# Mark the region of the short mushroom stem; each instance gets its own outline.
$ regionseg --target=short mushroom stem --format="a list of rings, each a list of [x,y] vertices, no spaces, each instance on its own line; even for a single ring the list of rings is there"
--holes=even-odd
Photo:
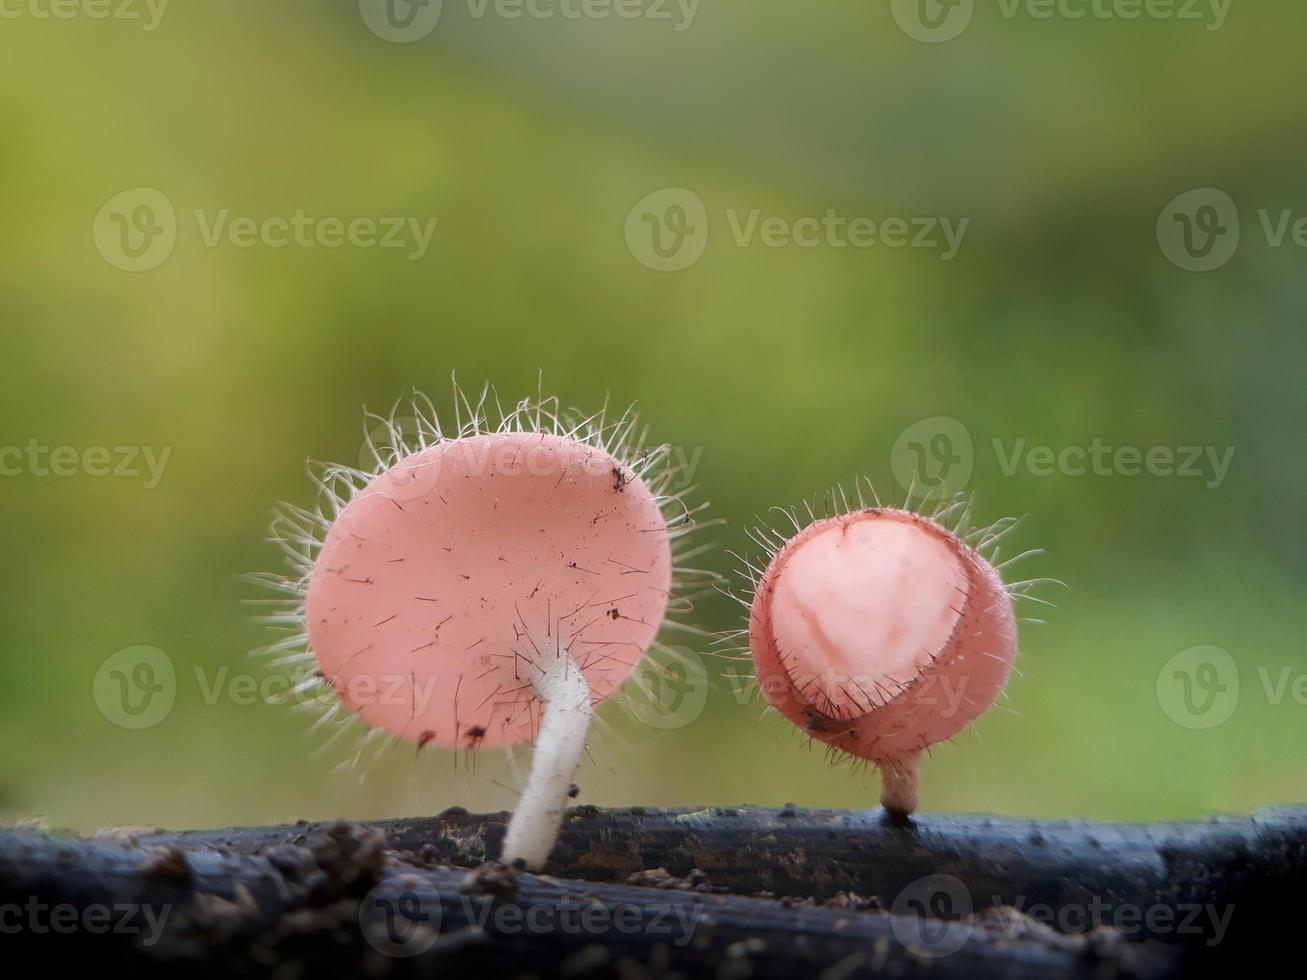
[[[583,672],[568,654],[561,652],[550,657],[547,664],[535,666],[532,682],[536,694],[545,706],[530,773],[525,789],[510,820],[503,846],[502,860],[509,865],[521,860],[529,870],[542,870],[557,839],[568,800],[573,778],[582,756],[592,715],[591,692]]]
[[[891,821],[900,824],[907,823],[909,817],[918,807],[918,782],[922,753],[918,750],[893,761],[884,762],[879,765],[881,776],[881,803]]]

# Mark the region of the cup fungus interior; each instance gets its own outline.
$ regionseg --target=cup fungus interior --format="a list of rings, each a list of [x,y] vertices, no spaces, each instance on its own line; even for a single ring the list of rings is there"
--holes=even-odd
[[[777,560],[769,576],[775,590],[770,598],[770,629],[782,667],[796,687],[829,717],[851,719],[887,702],[927,669],[955,631],[967,593],[967,575],[956,551],[949,542],[920,523],[864,512],[814,524],[794,539]]]
[[[906,510],[873,508],[816,522],[795,535],[777,552],[759,582],[750,611],[749,640],[763,694],[780,713],[807,733],[850,755],[880,763],[897,763],[952,737],[981,715],[1001,693],[1017,653],[1015,613],[997,569],[958,537],[934,521]]]
[[[465,747],[507,745],[533,740],[540,724],[541,706],[523,669],[537,657],[568,653],[583,669],[594,703],[604,699],[626,679],[653,641],[665,612],[671,584],[671,539],[657,500],[627,466],[599,448],[550,433],[513,432],[475,436],[436,444],[397,463],[352,500],[335,520],[310,576],[305,609],[310,642],[322,674],[345,704],[369,724],[410,740]]]

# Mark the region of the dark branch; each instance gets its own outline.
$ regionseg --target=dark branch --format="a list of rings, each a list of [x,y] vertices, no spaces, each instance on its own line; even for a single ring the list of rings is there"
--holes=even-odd
[[[570,811],[548,870],[559,876],[602,882],[623,882],[634,872],[661,867],[680,877],[700,868],[715,885],[736,894],[794,896],[825,900],[843,891],[890,898],[924,875],[945,872],[965,880],[976,907],[1102,902],[1143,907],[1202,901],[1234,901],[1242,896],[1244,879],[1260,883],[1279,876],[1307,875],[1307,808],[1270,809],[1255,816],[1225,816],[1202,822],[1130,824],[1014,819],[980,815],[917,815],[906,828],[885,821],[883,811],[741,808],[682,810],[576,808]],[[439,863],[468,867],[498,855],[508,813],[474,815],[456,807],[435,817],[377,822],[392,849],[418,852],[424,848]],[[304,823],[291,826],[166,833],[143,837],[141,842],[226,847],[248,855],[273,843],[301,843],[322,826]]]
[[[1307,809],[1289,809],[1191,824],[1119,825],[926,815],[906,829],[887,825],[876,812],[742,809],[683,811],[580,809],[570,812],[548,877],[482,869],[468,874],[498,852],[506,814],[477,816],[455,809],[430,819],[389,821],[366,827],[336,824],[146,834],[115,841],[68,839],[24,832],[0,833],[0,929],[15,918],[4,910],[62,904],[79,916],[94,906],[142,905],[167,914],[156,943],[125,931],[96,936],[85,923],[42,952],[147,972],[186,966],[215,975],[303,968],[305,975],[498,975],[529,971],[541,976],[651,975],[670,970],[724,978],[882,975],[1123,977],[1172,975],[1189,965],[1239,964],[1257,948],[1295,937],[1297,893],[1307,876]],[[395,958],[386,955],[388,936],[416,937],[422,956]],[[16,931],[16,943],[50,944],[29,925]]]

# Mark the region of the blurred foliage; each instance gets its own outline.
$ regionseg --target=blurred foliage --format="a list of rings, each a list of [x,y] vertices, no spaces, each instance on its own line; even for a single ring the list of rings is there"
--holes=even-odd
[[[1267,695],[1257,671],[1305,673],[1304,370],[1304,250],[1268,248],[1245,213],[1245,245],[1229,266],[1204,275],[1181,272],[1159,251],[1154,224],[1169,200],[1192,187],[1219,186],[1248,208],[1306,210],[1301,3],[1237,3],[1220,32],[1178,22],[1004,19],[982,2],[966,35],[940,46],[908,39],[882,3],[704,0],[689,30],[657,22],[475,19],[457,2],[423,42],[390,45],[367,31],[353,2],[235,0],[170,6],[157,30],[90,18],[0,20],[0,445],[173,447],[163,481],[22,475],[0,479],[5,586],[0,601],[0,817],[45,814],[55,825],[204,824],[508,807],[515,798],[507,759],[398,749],[370,767],[366,784],[332,772],[344,749],[310,755],[321,740],[285,708],[205,702],[192,671],[251,670],[243,655],[265,639],[246,619],[238,573],[276,565],[264,535],[274,500],[311,501],[304,459],[357,457],[362,404],[378,409],[415,385],[449,408],[448,377],[493,382],[510,398],[544,387],[581,406],[636,399],[658,438],[703,452],[697,478],[720,518],[713,565],[728,572],[755,516],[863,475],[894,492],[889,447],[918,418],[953,416],[973,435],[978,518],[1028,514],[1014,545],[1048,550],[1024,568],[1069,583],[1022,640],[1023,656],[1007,701],[926,765],[924,807],[1143,820],[1307,799],[1307,705]],[[822,752],[720,680],[699,720],[672,732],[619,724],[596,736],[583,802],[871,805],[875,775],[827,767]],[[925,250],[736,247],[719,215],[727,208],[781,215],[969,216],[968,239],[951,263]],[[203,246],[192,213],[438,216],[432,250],[419,262],[391,250]],[[991,443],[1085,446],[1097,437],[1112,445],[1237,447],[1228,479],[1005,475]],[[689,270],[659,275],[635,262],[622,237],[627,211],[647,193],[669,185],[694,189],[715,216],[707,253]],[[167,650],[182,682],[168,719],[144,732],[116,728],[95,709],[91,681],[106,656],[139,643]],[[1230,650],[1244,684],[1238,710],[1220,727],[1191,731],[1168,719],[1155,694],[1159,669],[1180,650],[1203,643]],[[178,208],[177,250],[153,272],[123,273],[95,251],[93,217],[120,190],[162,189]],[[714,597],[696,615],[707,630],[739,626],[738,608]]]

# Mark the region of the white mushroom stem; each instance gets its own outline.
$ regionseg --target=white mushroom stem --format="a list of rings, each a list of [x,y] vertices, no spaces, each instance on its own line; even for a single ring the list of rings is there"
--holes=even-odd
[[[922,752],[916,751],[895,760],[879,763],[881,778],[881,803],[892,819],[903,821],[918,808],[918,783]]]
[[[536,694],[545,706],[527,785],[510,820],[503,846],[502,860],[510,864],[521,859],[529,870],[542,870],[557,839],[575,773],[581,760],[592,715],[591,692],[583,672],[568,654],[561,652],[552,656],[546,655],[547,663],[534,665],[531,681]]]

